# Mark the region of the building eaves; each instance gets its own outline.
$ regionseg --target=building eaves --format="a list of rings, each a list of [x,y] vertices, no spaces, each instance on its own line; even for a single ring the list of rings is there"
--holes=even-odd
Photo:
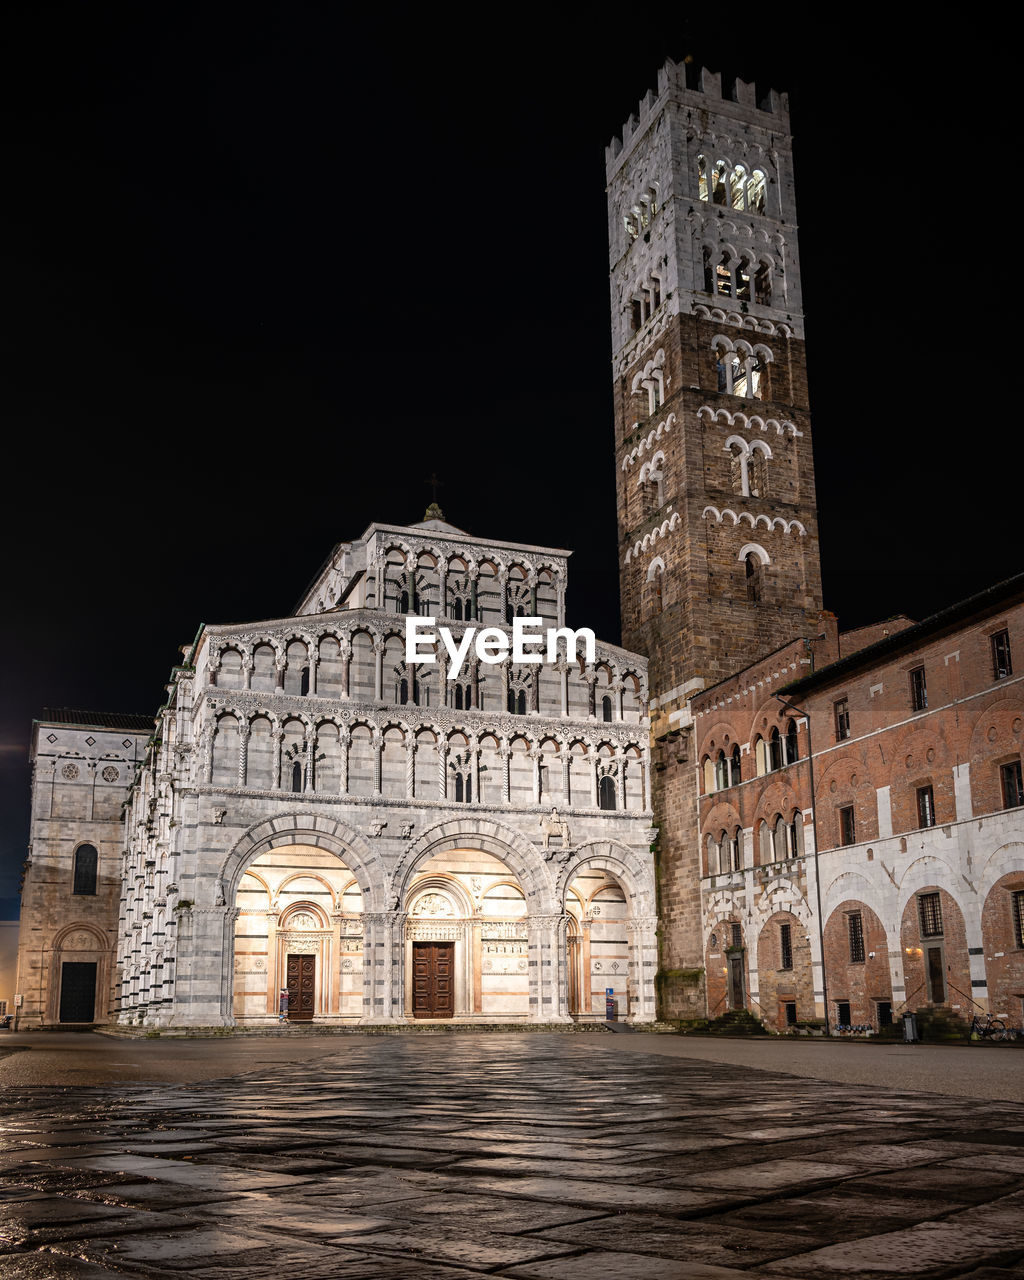
[[[911,626],[784,686],[783,691],[788,695],[800,695],[845,679],[849,675],[918,646],[972,620],[997,613],[1017,598],[1024,598],[1024,572],[1002,581],[974,595],[957,602]]]

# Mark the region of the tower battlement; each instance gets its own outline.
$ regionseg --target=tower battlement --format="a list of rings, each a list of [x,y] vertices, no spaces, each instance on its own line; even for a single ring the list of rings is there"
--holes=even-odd
[[[779,132],[789,132],[789,96],[771,88],[758,102],[755,83],[737,79],[723,84],[723,74],[683,61],[678,63],[670,59],[657,72],[657,88],[648,91],[624,123],[621,137],[613,137],[605,150],[606,174],[610,179],[620,156],[629,149],[630,143],[645,132],[667,98],[672,97],[683,105],[754,123],[761,123]]]

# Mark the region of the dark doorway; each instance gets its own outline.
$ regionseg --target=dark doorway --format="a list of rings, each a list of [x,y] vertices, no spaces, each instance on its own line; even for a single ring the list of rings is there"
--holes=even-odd
[[[420,1018],[442,1018],[453,1017],[454,1011],[454,942],[413,942],[413,1016]]]
[[[891,1001],[878,1001],[876,1004],[878,1024],[880,1028],[893,1025],[892,1008]]]
[[[929,1001],[936,1004],[943,1003],[945,999],[945,980],[944,975],[943,952],[941,947],[934,946],[926,948],[926,966],[928,993]]]
[[[745,1009],[744,970],[742,953],[730,953],[728,959],[728,1004],[730,1009]]]
[[[315,987],[315,955],[295,955],[289,954],[287,958],[287,985],[289,994],[288,1015],[289,1021],[310,1021],[314,1015]]]
[[[64,962],[61,967],[61,988],[59,1012],[58,1018],[61,1023],[90,1023],[94,1021],[97,965],[95,962]]]

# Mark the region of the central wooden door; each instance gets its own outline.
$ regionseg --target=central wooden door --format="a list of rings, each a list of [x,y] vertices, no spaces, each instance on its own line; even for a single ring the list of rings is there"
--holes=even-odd
[[[454,942],[423,942],[413,941],[413,1016],[421,1018],[439,1018],[452,1017],[454,1013]]]
[[[312,1020],[315,1009],[315,955],[287,955],[287,984],[289,995],[288,1019],[298,1021]]]

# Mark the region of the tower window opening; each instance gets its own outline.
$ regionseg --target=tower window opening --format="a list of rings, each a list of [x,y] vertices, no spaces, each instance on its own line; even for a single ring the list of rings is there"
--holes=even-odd
[[[83,844],[74,853],[73,882],[72,891],[74,895],[96,895],[97,889],[98,853],[95,847],[88,844]]]
[[[713,265],[713,257],[712,250],[705,246],[702,251],[703,265],[704,290],[706,293],[713,294],[715,290],[715,273]]]
[[[929,828],[935,826],[935,813],[933,789],[930,784],[917,789],[917,802],[918,826],[922,828]]]
[[[758,603],[763,599],[763,566],[760,559],[751,551],[745,558],[745,573],[747,598],[749,602]]]
[[[712,203],[721,206],[727,206],[727,168],[724,161],[720,161],[715,164],[712,173]]]
[[[721,296],[731,297],[733,292],[733,286],[731,264],[731,258],[728,252],[724,252],[716,268],[717,293]]]
[[[749,261],[745,258],[738,263],[736,275],[736,296],[739,301],[750,301],[751,296],[750,265]]]
[[[614,779],[609,775],[605,775],[599,779],[599,808],[603,810],[616,810],[616,805],[615,788]]]
[[[291,789],[293,793],[298,793],[302,791],[302,766],[298,761],[292,764],[291,779]]]
[[[601,705],[602,709],[602,718],[603,722],[611,722],[613,718],[612,700],[610,696],[606,695],[602,697]]]
[[[756,270],[754,278],[754,301],[760,305],[770,306],[772,301],[772,276],[770,264],[762,263]]]
[[[730,175],[730,202],[733,209],[740,211],[744,210],[747,182],[747,173],[741,165],[735,165]]]
[[[754,169],[748,181],[746,195],[747,210],[761,215],[765,214],[766,200],[766,180],[764,172]]]

